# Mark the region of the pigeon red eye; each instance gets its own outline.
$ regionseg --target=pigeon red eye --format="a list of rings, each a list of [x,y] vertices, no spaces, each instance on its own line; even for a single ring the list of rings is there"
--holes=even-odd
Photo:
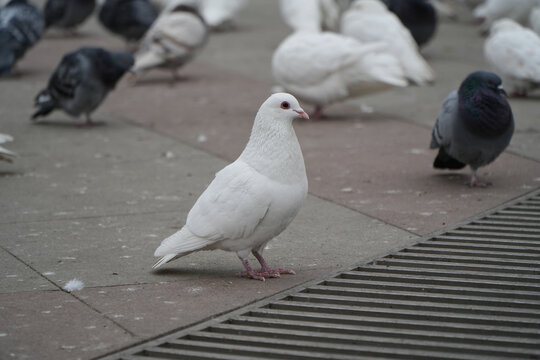
[[[290,108],[290,104],[287,102],[285,101],[281,103],[281,108],[284,109],[288,109]]]

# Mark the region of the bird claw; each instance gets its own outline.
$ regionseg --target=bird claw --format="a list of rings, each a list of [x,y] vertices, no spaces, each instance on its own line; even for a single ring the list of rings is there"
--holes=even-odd
[[[279,268],[277,269],[254,270],[250,272],[245,271],[236,274],[241,277],[247,277],[252,279],[264,281],[268,278],[279,278],[283,274],[289,274],[293,275],[296,274],[294,270],[288,269]]]
[[[484,188],[492,185],[492,183],[491,182],[487,182],[479,181],[475,179],[476,180],[473,180],[466,182],[466,186],[467,185],[472,188],[473,187],[480,187]]]

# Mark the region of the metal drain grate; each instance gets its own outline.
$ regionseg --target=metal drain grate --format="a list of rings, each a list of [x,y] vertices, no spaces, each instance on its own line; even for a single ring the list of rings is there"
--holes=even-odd
[[[106,359],[147,360],[170,359],[285,359],[289,360],[382,358],[395,359],[540,359],[540,190],[532,194],[408,248],[370,263],[270,298],[222,316],[112,356]]]

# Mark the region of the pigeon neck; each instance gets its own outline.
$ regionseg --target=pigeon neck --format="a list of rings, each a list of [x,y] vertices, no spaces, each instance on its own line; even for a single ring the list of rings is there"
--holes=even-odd
[[[260,173],[274,180],[284,183],[297,183],[306,177],[304,161],[300,147],[291,121],[286,120],[279,118],[262,119],[258,113],[253,127],[250,138],[244,150],[240,156],[240,160],[245,162]]]

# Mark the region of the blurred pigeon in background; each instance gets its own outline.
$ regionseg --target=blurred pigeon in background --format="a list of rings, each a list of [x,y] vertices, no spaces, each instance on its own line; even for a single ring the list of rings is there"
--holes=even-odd
[[[502,19],[496,21],[491,28],[489,37],[486,40],[484,46],[484,52],[486,60],[492,65],[497,73],[503,78],[506,88],[512,96],[527,96],[528,91],[540,86],[540,36],[530,29],[523,27],[514,21],[509,19]]]
[[[0,146],[0,161],[5,161],[11,163],[13,162],[13,160],[17,155],[17,154],[7,149],[2,146]],[[13,141],[13,137],[9,135],[0,133],[0,145],[9,142]]]
[[[128,42],[136,42],[140,40],[151,26],[157,17],[157,11],[151,3],[147,0],[106,0],[99,11],[99,20],[105,28],[114,33],[123,37]]]
[[[280,0],[280,8],[283,19],[288,26],[295,31],[302,30],[321,31],[319,30],[339,31],[339,24],[341,13],[341,7],[333,0]]]
[[[11,0],[6,6],[0,9],[0,76],[8,74],[11,72],[17,60],[23,57],[27,50],[31,47],[41,38],[45,25],[43,14],[39,9],[26,0]]]
[[[214,30],[224,30],[231,27],[235,17],[247,4],[249,0],[199,0],[200,5],[199,9],[208,26]]]
[[[403,24],[408,28],[419,47],[424,46],[431,40],[435,33],[438,21],[436,12],[434,6],[425,0],[383,0],[389,10],[396,14]]]
[[[432,69],[419,52],[418,46],[411,35],[409,31],[401,22],[396,15],[389,11],[385,5],[379,0],[357,0],[344,14],[341,21],[341,33],[345,35],[353,37],[363,43],[384,42],[387,46],[388,52],[394,55],[399,61],[404,71],[405,76],[412,82],[418,85],[422,85],[432,82],[434,78],[434,74]]]
[[[123,75],[127,71],[133,66],[134,60],[131,54],[124,52],[110,52],[100,48],[84,47],[76,51],[69,53],[63,57],[59,65],[49,80],[48,86],[37,95],[34,105],[39,108],[33,115],[32,119],[47,115],[55,109],[61,109],[70,115],[77,117],[85,113],[87,126],[93,124],[90,115],[101,103],[105,98],[110,90],[112,90]]]
[[[294,274],[294,271],[286,269],[270,269],[261,255],[267,243],[282,232],[294,218],[302,206],[306,196],[308,186],[303,155],[291,122],[297,117],[308,117],[292,94],[278,93],[269,97],[261,106],[256,115],[250,138],[244,150],[237,160],[217,173],[213,181],[198,199],[188,215],[185,227],[164,240],[156,250],[154,255],[161,258],[153,267],[158,268],[166,263],[195,251],[219,249],[236,252],[246,270],[245,276],[260,280],[270,277],[278,277],[282,274]],[[261,270],[252,270],[247,259],[251,252],[261,264]]]
[[[66,30],[71,31],[88,19],[95,9],[96,4],[95,0],[47,0],[44,9],[45,23],[46,27],[55,27]]]
[[[278,47],[274,53],[272,61],[272,70],[275,81],[288,92],[292,93],[302,101],[315,105],[316,109],[312,117],[316,119],[321,117],[323,106],[333,103],[386,90],[392,87],[404,87],[408,84],[401,66],[395,56],[386,51],[386,45],[382,43],[363,44],[352,38],[338,34],[327,32],[322,33],[305,31],[298,31],[285,39]]]
[[[181,4],[191,6],[197,9],[204,19],[207,25],[213,30],[221,31],[226,30],[232,26],[235,16],[248,4],[248,0],[153,0],[154,2],[159,3],[161,8],[165,8],[171,4],[179,5]]]
[[[504,90],[499,86],[503,83],[497,74],[483,71],[478,71],[469,75],[462,83],[458,91],[451,92],[444,102],[433,129],[430,148],[439,148],[439,152],[432,166],[439,169],[460,169],[469,164],[472,171],[468,185],[485,187],[491,183],[479,181],[476,175],[477,169],[490,163],[496,159],[508,145],[514,132],[514,118],[509,104],[504,96]]]
[[[202,49],[206,43],[208,38],[208,29],[203,19],[196,9],[187,5],[173,5],[169,8],[164,10],[149,30],[142,41],[139,50],[135,56],[135,64],[132,70],[136,75],[153,68],[170,68],[173,74],[173,79],[177,79],[177,69],[193,59]]]
[[[493,23],[498,19],[507,18],[514,20],[524,25],[527,24],[531,11],[536,5],[540,5],[539,0],[486,0],[475,8],[473,13],[476,20],[482,23],[481,29],[483,33],[487,33],[490,29]]]

